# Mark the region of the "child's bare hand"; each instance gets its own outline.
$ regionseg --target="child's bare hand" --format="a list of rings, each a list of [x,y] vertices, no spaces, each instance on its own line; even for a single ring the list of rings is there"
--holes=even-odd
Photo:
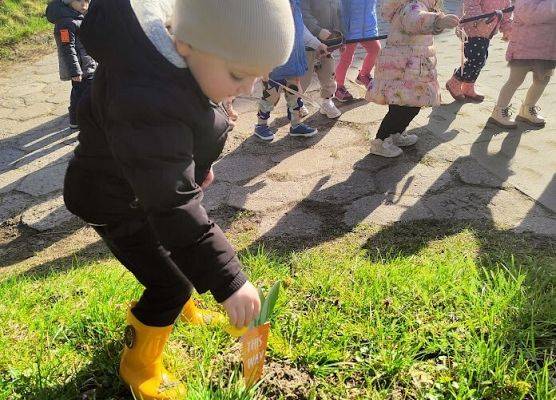
[[[82,81],[82,76],[80,75],[78,76],[77,76],[70,78],[73,80],[71,81],[80,82]]]
[[[326,29],[322,29],[319,33],[318,35],[318,39],[322,41],[326,40],[331,34],[331,32],[330,31]]]
[[[211,167],[202,184],[201,183],[201,188],[204,190],[206,190],[212,183],[214,179],[214,172],[212,167]]]
[[[328,51],[328,47],[324,44],[320,44],[318,48],[316,49],[319,57],[325,56],[329,53]]]
[[[258,292],[250,282],[246,282],[242,287],[226,300],[222,303],[229,317],[230,323],[237,328],[241,328],[248,325],[259,315],[261,306]]]
[[[436,22],[436,26],[441,29],[447,29],[454,28],[459,25],[459,20],[460,20],[458,16],[451,14],[447,14],[445,15],[441,15]]]
[[[495,15],[494,15],[486,20],[486,24],[489,24],[495,20],[498,20],[498,22],[502,21],[503,17],[503,12],[500,10],[495,10]]]

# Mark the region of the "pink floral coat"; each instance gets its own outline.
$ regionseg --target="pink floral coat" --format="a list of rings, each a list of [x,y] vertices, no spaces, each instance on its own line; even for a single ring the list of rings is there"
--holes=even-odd
[[[463,28],[469,37],[477,37],[490,38],[492,34],[496,34],[498,30],[504,33],[508,32],[511,22],[511,13],[505,13],[502,19],[500,22],[496,19],[487,24],[487,19],[483,19],[463,24]],[[463,18],[473,17],[479,15],[489,13],[507,8],[511,6],[510,0],[463,0]]]
[[[385,105],[400,105],[420,107],[435,106],[441,104],[439,84],[437,79],[436,60],[433,38],[435,32],[434,25],[439,15],[436,11],[437,0],[390,0],[382,6],[382,17],[391,23],[388,37],[385,45],[381,50],[375,66],[374,78],[369,86],[366,96],[366,100]]]
[[[510,39],[507,51],[506,57],[508,61],[516,59],[551,60],[556,60],[556,0],[515,0],[514,20],[509,37]]]

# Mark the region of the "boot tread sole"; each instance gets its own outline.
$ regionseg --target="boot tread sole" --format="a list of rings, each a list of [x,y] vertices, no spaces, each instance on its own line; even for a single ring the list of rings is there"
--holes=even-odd
[[[479,97],[464,95],[466,100],[471,101],[476,103],[480,103],[484,101],[485,97],[483,96],[479,96]]]
[[[513,129],[517,128],[517,124],[507,125],[500,122],[492,117],[490,117],[487,122],[488,123],[493,124],[499,127]]]
[[[542,122],[536,123],[526,118],[519,115],[516,117],[516,121],[519,121],[530,125],[536,127],[544,127],[546,124],[546,122]]]
[[[293,137],[311,137],[315,136],[318,132],[318,131],[316,128],[314,132],[305,134],[295,133],[290,132],[289,135]]]
[[[321,114],[326,116],[328,118],[333,119],[337,118],[341,116],[341,111],[340,114],[334,116],[330,116],[327,112],[321,109],[319,110]]]
[[[254,133],[254,137],[255,136],[261,140],[266,141],[270,141],[274,140],[274,136],[268,137],[258,135],[260,134]]]
[[[394,158],[399,156],[403,153],[394,154],[396,155],[390,154],[386,154],[378,152],[378,151],[376,152],[372,150],[370,152],[371,154],[387,158]]]

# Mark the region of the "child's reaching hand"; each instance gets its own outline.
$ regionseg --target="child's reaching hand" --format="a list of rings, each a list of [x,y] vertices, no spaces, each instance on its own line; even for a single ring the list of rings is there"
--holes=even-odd
[[[454,28],[459,25],[459,20],[460,20],[458,16],[451,14],[440,14],[438,19],[436,20],[435,25],[438,28],[444,30],[442,29],[447,29]]]
[[[319,57],[325,56],[329,53],[328,48],[324,43],[321,43],[317,49],[316,50],[318,54]]]
[[[331,32],[330,31],[326,29],[322,29],[319,33],[318,35],[318,39],[322,41],[328,39],[331,34]]]
[[[237,328],[241,328],[249,325],[251,321],[255,319],[259,315],[261,306],[258,292],[250,282],[246,282],[242,287],[226,300],[222,303],[229,317],[230,323]]]

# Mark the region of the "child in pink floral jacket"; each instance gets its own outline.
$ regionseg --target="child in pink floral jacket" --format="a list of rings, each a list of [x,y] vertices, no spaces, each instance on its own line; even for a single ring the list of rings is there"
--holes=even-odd
[[[441,0],[389,0],[382,6],[382,17],[391,23],[385,46],[380,52],[375,70],[375,75],[368,88],[366,99],[379,104],[389,105],[389,109],[380,126],[376,138],[371,143],[370,153],[386,157],[396,157],[402,153],[401,147],[412,145],[417,142],[417,136],[405,133],[405,129],[417,115],[421,107],[440,105],[440,92],[437,78],[436,63],[433,35],[441,33],[445,29],[454,28],[459,24],[459,18],[454,15],[447,15],[437,10]]]
[[[462,72],[461,67],[457,69],[451,79],[447,82],[446,87],[454,99],[460,101],[467,99],[472,101],[481,102],[484,100],[484,96],[475,91],[475,83],[488,57],[488,50],[491,38],[500,30],[506,36],[507,36],[511,23],[510,19],[511,13],[498,13],[499,16],[492,18],[486,18],[466,23],[462,26],[468,38],[467,42],[464,45],[464,52],[466,60]],[[511,6],[510,0],[463,0],[463,18],[466,18],[499,11]]]

